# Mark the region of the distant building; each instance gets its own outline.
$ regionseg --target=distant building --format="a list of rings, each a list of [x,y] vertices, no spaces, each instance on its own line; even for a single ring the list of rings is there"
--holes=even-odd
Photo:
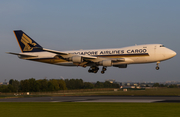
[[[127,86],[130,86],[132,84],[128,83],[127,82]]]
[[[138,84],[136,83],[134,83],[134,86],[138,86]]]
[[[108,80],[104,80],[110,82],[111,83],[115,83],[115,80],[113,79],[106,79]]]
[[[135,89],[137,87],[133,86],[120,86],[120,89]]]
[[[6,78],[5,81],[4,80],[3,85],[8,85],[9,83],[10,82],[6,82]]]

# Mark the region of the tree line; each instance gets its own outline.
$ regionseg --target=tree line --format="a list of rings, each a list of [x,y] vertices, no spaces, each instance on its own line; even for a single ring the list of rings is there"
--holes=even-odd
[[[161,87],[174,88],[178,88],[180,87],[176,84],[172,84],[168,85],[169,84],[162,84],[156,83],[152,86],[155,87]]]
[[[58,79],[52,79],[46,80],[48,79],[43,79],[37,80],[33,78],[29,78],[31,79],[20,80],[22,81],[15,80],[13,79],[9,80],[9,84],[7,85],[0,85],[0,92],[43,92],[54,91],[63,90],[84,89],[102,88],[119,88],[119,84],[111,83],[107,81],[103,83],[98,81],[94,84],[89,82],[85,82],[81,79],[64,79],[66,80]]]

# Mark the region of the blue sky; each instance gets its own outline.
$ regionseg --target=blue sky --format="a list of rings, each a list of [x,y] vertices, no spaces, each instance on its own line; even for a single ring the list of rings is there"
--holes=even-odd
[[[29,0],[25,1],[21,0],[14,1],[10,0],[2,0],[0,3],[0,54],[1,58],[0,65],[0,79],[1,83],[5,79],[15,79],[19,80],[31,78],[40,79],[46,78],[50,79],[54,78],[57,79],[61,77],[68,78],[81,78],[85,81],[103,81],[107,79],[114,79],[117,81],[151,81],[155,82],[164,81],[180,81],[179,63],[180,39],[180,1],[178,0],[120,0],[75,0],[57,0],[51,1],[45,0],[41,1]],[[112,48],[118,48],[127,46],[131,46],[135,44],[145,44],[162,43],[167,47],[177,52],[177,56],[167,61],[161,62],[159,71],[155,70],[156,63],[149,64],[129,65],[127,69],[121,69],[110,67],[106,73],[102,75],[101,73],[94,74],[90,74],[87,72],[88,68],[74,67],[65,67],[27,61],[19,59],[15,56],[6,54],[5,52],[20,52],[19,46],[13,33],[13,30],[22,30],[41,45],[46,48],[57,50],[87,49]]]

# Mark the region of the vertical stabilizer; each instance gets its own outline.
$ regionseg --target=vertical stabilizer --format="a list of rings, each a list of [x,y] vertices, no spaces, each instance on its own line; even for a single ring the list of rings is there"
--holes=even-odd
[[[26,34],[22,31],[20,30],[15,30],[14,33],[18,42],[19,45],[22,52],[39,52],[44,50],[36,49],[38,48],[42,48],[39,44],[32,39]]]

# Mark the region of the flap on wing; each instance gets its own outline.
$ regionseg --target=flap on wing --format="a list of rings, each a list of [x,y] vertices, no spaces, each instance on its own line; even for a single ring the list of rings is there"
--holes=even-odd
[[[80,56],[84,59],[96,59],[98,57],[93,56],[83,55],[78,55]]]
[[[26,54],[22,53],[18,53],[6,52],[7,54],[11,54],[20,56],[29,57],[38,57],[38,56]]]

